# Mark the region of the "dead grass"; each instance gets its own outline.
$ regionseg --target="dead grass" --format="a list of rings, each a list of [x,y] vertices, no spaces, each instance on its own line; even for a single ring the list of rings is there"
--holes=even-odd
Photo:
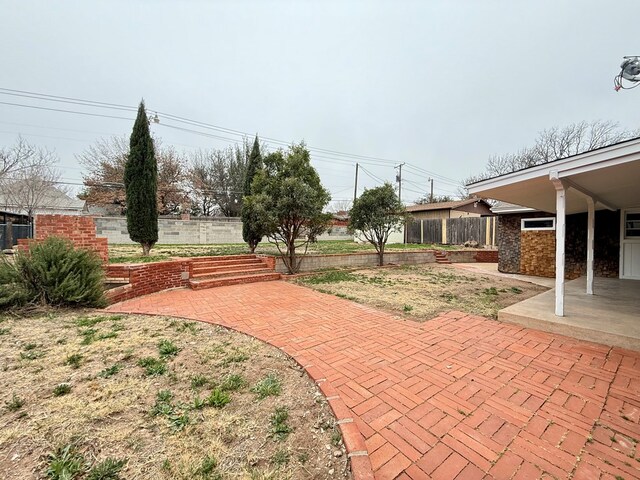
[[[498,310],[545,291],[544,287],[508,278],[462,271],[452,266],[430,265],[403,266],[345,271],[329,271],[302,277],[297,282],[317,290],[351,300],[402,313],[408,317],[425,320],[432,318],[445,311],[457,310],[496,319]]]
[[[0,471],[5,479],[44,478],[51,461],[48,455],[67,445],[75,444],[87,464],[94,466],[108,459],[128,459],[120,472],[121,479],[181,479],[204,478],[257,479],[348,478],[346,455],[335,457],[331,439],[335,433],[334,418],[318,389],[294,362],[280,351],[247,336],[210,325],[167,318],[94,314],[55,313],[35,318],[2,318],[0,325],[7,332],[0,336]],[[278,379],[281,393],[260,399],[251,389],[268,375]],[[168,370],[164,374],[148,375],[138,362],[147,357],[164,362]],[[287,410],[286,425],[278,428],[291,431],[274,436],[272,418],[277,408]],[[205,401],[215,389],[229,395],[230,402],[218,409]],[[68,384],[71,390],[57,397],[53,392],[59,384]],[[74,478],[87,478],[86,472]]]

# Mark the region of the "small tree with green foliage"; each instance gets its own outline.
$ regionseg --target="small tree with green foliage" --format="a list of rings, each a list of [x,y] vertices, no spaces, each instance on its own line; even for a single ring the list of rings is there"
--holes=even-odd
[[[378,264],[382,266],[384,262],[384,250],[390,235],[393,231],[399,231],[407,218],[406,210],[396,194],[391,184],[386,183],[382,186],[365,190],[361,196],[356,199],[350,211],[350,220],[349,227],[350,231],[360,234],[376,248],[379,260]]]
[[[143,100],[139,106],[137,116],[130,139],[130,148],[124,174],[124,182],[126,193],[126,212],[128,232],[131,240],[141,244],[143,251],[143,256],[148,256],[151,249],[158,239],[158,215],[156,199],[157,187],[157,166],[153,141],[149,131],[149,124]]]
[[[283,259],[289,273],[297,273],[310,243],[315,242],[320,234],[327,230],[331,220],[331,215],[322,212],[330,200],[330,193],[322,186],[318,173],[310,164],[310,155],[308,149],[302,144],[292,145],[287,152],[277,151],[264,158],[264,166],[256,175],[252,185],[252,194],[248,199],[257,230],[263,232],[270,242],[275,244]],[[303,248],[304,252],[301,257],[297,251]]]
[[[259,219],[256,215],[254,203],[249,198],[252,192],[251,188],[253,180],[256,174],[262,167],[262,159],[258,137],[256,135],[250,156],[245,177],[244,188],[244,197],[242,212],[241,212],[243,227],[242,233],[244,241],[249,245],[252,254],[263,237],[263,233],[259,227]]]

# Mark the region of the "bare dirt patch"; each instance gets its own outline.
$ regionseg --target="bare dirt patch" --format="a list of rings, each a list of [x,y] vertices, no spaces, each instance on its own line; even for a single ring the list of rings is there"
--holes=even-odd
[[[317,387],[293,360],[277,349],[244,335],[211,325],[168,318],[88,313],[81,315],[62,312],[34,318],[0,318],[0,477],[4,479],[50,478],[205,479],[321,479],[350,478],[346,456],[333,415]],[[77,473],[63,477],[62,471]],[[103,476],[114,471],[116,476]]]
[[[323,272],[300,278],[297,282],[326,293],[330,293],[340,297],[398,312],[417,319],[429,319],[444,311],[456,310],[496,319],[499,310],[545,291],[545,287],[513,279],[459,270],[452,266],[428,264],[424,265],[390,267],[349,271],[336,270]]]

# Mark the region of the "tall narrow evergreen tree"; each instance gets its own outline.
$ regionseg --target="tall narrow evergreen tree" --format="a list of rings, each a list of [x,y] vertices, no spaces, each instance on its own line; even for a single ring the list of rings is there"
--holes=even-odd
[[[144,101],[141,101],[136,119],[130,139],[130,149],[124,173],[124,182],[126,193],[126,211],[128,232],[131,240],[141,244],[144,256],[148,255],[150,250],[158,239],[158,215],[156,199],[157,185],[157,165],[153,142],[149,129],[149,123],[145,109]]]
[[[249,246],[252,254],[261,240],[263,235],[253,213],[253,203],[248,198],[252,194],[251,187],[255,174],[262,168],[262,158],[260,150],[258,135],[256,135],[250,156],[245,177],[244,188],[244,198],[242,211],[241,213],[243,225],[243,239]]]

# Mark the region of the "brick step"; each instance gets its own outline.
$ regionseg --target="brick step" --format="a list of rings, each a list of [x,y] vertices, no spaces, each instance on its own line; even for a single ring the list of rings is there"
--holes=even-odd
[[[258,267],[260,268],[244,269],[228,270],[217,272],[200,273],[196,274],[197,273],[192,274],[191,278],[200,280],[205,279],[210,279],[225,278],[233,276],[246,275],[260,274],[265,273],[276,273],[272,270],[263,265]]]
[[[192,274],[194,275],[212,274],[220,272],[230,271],[247,270],[253,270],[257,269],[266,268],[266,264],[263,262],[258,262],[256,263],[242,263],[238,264],[217,266],[218,265],[194,266],[192,268]]]
[[[196,263],[212,261],[219,261],[255,259],[258,258],[255,254],[240,254],[238,255],[211,256],[195,257],[191,258],[192,262]]]
[[[255,257],[251,258],[246,258],[226,259],[222,260],[210,259],[208,258],[205,260],[192,261],[192,265],[194,269],[199,268],[215,266],[219,266],[234,265],[243,264],[264,263],[263,259]]]
[[[270,273],[240,275],[223,278],[214,278],[197,280],[193,279],[189,281],[189,288],[196,290],[239,284],[261,282],[279,280],[281,279],[281,274],[270,271]]]
[[[434,254],[436,261],[436,263],[441,264],[450,264],[452,263],[449,259],[446,253],[447,252],[437,251]]]

